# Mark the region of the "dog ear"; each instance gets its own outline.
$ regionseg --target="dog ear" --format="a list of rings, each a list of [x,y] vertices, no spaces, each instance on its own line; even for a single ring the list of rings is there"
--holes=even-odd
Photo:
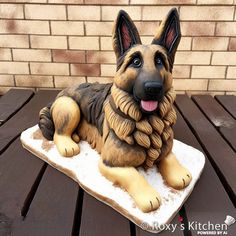
[[[179,17],[178,13],[176,8],[172,8],[168,14],[165,20],[162,21],[160,25],[157,33],[152,42],[152,44],[157,44],[163,46],[167,51],[170,66],[170,70],[172,71],[175,55],[178,46],[181,38],[180,24]]]
[[[134,45],[137,44],[141,44],[141,40],[138,32],[137,29],[132,20],[126,12],[122,10],[120,10],[117,17],[113,30],[112,41],[113,39],[113,48],[115,52],[117,59],[118,59],[130,48]]]

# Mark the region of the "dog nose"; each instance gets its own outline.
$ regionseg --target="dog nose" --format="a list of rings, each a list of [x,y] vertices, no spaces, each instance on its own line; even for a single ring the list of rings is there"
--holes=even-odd
[[[146,82],[144,85],[145,91],[147,94],[152,95],[157,95],[162,91],[163,85],[162,83],[158,82]]]

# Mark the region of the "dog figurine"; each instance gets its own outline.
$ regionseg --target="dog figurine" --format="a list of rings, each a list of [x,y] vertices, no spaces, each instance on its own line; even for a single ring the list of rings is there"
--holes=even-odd
[[[60,154],[66,157],[72,157],[80,152],[78,143],[80,139],[88,141],[101,155],[99,166],[100,172],[108,179],[126,190],[133,199],[138,207],[144,212],[148,212],[158,209],[161,203],[161,196],[147,182],[139,173],[136,168],[142,166],[146,168],[157,165],[160,172],[167,185],[178,190],[185,188],[191,182],[191,173],[179,163],[172,151],[173,139],[173,132],[172,127],[176,120],[176,115],[173,105],[175,98],[175,93],[172,86],[172,70],[176,51],[181,38],[179,17],[176,9],[172,9],[159,27],[158,31],[150,45],[142,45],[138,31],[128,14],[122,10],[118,14],[113,30],[113,46],[117,60],[117,69],[113,83],[108,84],[90,83],[85,83],[78,86],[67,88],[60,92],[54,102],[41,110],[40,115],[39,126],[45,138],[53,140]]]

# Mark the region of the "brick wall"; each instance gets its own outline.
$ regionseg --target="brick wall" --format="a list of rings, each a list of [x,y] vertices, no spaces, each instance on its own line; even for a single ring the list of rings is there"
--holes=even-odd
[[[111,44],[111,36],[113,20],[121,8],[127,11],[135,22],[142,37],[143,43],[150,43],[160,21],[167,13],[170,8],[174,6],[178,8],[181,20],[182,38],[176,57],[174,72],[174,83],[176,90],[180,93],[236,94],[236,0],[16,0],[6,1],[0,0],[0,94],[5,92],[11,87],[23,88],[28,87],[36,89],[41,88],[62,88],[77,83],[98,81],[103,82],[111,81],[115,71],[115,58]]]

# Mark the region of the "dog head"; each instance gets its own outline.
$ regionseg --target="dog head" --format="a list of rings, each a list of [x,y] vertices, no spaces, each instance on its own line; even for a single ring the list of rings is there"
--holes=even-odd
[[[142,45],[138,31],[128,14],[122,10],[119,13],[113,29],[113,46],[117,60],[117,71],[113,81],[117,87],[131,94],[140,105],[142,111],[146,113],[151,113],[158,109],[158,105],[164,95],[172,86],[172,70],[176,51],[181,38],[179,18],[178,13],[176,9],[171,9],[165,20],[163,20],[153,40],[150,45]]]

